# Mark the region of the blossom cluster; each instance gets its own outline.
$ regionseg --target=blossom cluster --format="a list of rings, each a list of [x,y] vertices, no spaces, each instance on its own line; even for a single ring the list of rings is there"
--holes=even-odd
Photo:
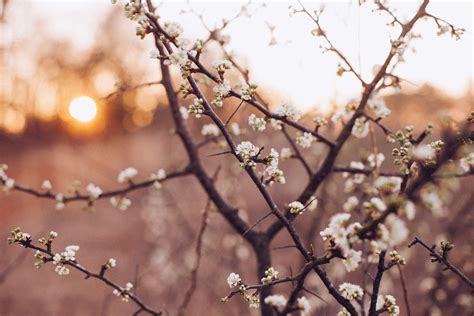
[[[325,240],[330,240],[332,250],[339,251],[344,259],[342,260],[347,271],[354,271],[359,265],[362,259],[362,252],[352,249],[352,245],[359,240],[357,233],[363,226],[358,222],[349,224],[347,223],[351,215],[347,213],[340,213],[333,215],[327,228],[320,232],[321,237]]]

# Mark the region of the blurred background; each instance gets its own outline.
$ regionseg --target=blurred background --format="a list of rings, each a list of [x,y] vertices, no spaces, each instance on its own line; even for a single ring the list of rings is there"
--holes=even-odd
[[[38,189],[44,179],[51,179],[55,191],[67,192],[75,180],[95,183],[104,189],[119,188],[116,178],[119,171],[130,166],[137,168],[143,179],[160,168],[170,171],[179,169],[187,163],[180,142],[172,132],[173,128],[162,87],[153,83],[160,79],[157,61],[149,58],[152,42],[149,38],[142,40],[135,36],[135,26],[123,16],[123,8],[106,1],[36,1],[0,0],[0,163],[9,164],[8,174],[19,183]],[[174,315],[189,284],[189,272],[195,261],[194,246],[206,197],[196,181],[190,177],[167,182],[161,191],[145,190],[131,194],[132,206],[125,212],[115,209],[105,200],[96,203],[95,212],[85,211],[80,203],[67,205],[65,210],[55,211],[54,202],[39,200],[20,193],[0,194],[0,238],[5,241],[11,229],[20,226],[36,238],[52,230],[59,232],[56,250],[73,243],[81,246],[77,258],[85,266],[95,270],[110,257],[117,258],[118,268],[110,272],[110,276],[122,284],[134,282],[138,294],[152,306]],[[251,81],[259,85],[259,91],[273,107],[289,101],[305,112],[308,126],[316,113],[327,117],[359,93],[358,83],[351,75],[336,76],[337,57],[321,52],[319,39],[310,34],[314,27],[304,15],[293,14],[288,2],[223,3],[219,2],[165,2],[159,7],[162,19],[181,22],[189,39],[206,38],[207,28],[219,27],[223,20],[241,14],[222,33],[233,40],[224,46],[250,73]],[[395,131],[411,123],[419,133],[429,121],[435,123],[434,141],[452,120],[461,120],[473,108],[472,5],[470,1],[433,1],[428,11],[466,29],[465,35],[457,42],[448,35],[438,36],[434,21],[421,21],[414,31],[424,38],[415,41],[396,73],[405,79],[400,90],[387,90],[382,97],[393,112],[386,124]],[[111,289],[73,272],[67,277],[58,276],[49,264],[37,272],[33,266],[33,253],[0,242],[0,315],[131,315],[136,308],[113,296]],[[245,315],[253,313],[242,300],[234,299],[227,305],[220,304],[220,298],[229,293],[225,278],[233,270],[252,283],[256,283],[253,251],[216,212],[212,212],[204,239],[203,260],[199,273],[197,290],[189,309],[191,315]],[[329,35],[365,78],[371,78],[373,67],[382,62],[397,29],[384,25],[391,21],[387,16],[373,13],[369,4],[359,5],[357,1],[338,1],[327,4],[322,22]],[[472,278],[474,271],[472,251],[472,226],[473,180],[468,178],[442,182],[446,212],[433,214],[419,206],[416,220],[410,224],[410,238],[417,234],[430,243],[445,237],[456,244],[451,260]],[[404,269],[413,315],[472,315],[473,309],[470,290],[451,274],[430,263],[425,253],[403,247],[400,251],[409,261]],[[216,184],[251,224],[266,213],[265,205],[237,164],[229,156],[206,157],[223,149],[217,142],[200,151],[210,174],[220,165],[225,166]],[[342,175],[333,175],[319,191],[321,207],[305,214],[307,221],[296,221],[297,230],[322,254],[325,248],[319,235],[331,215],[341,210],[341,201],[345,201]],[[282,163],[289,184],[270,189],[280,206],[293,201],[304,185],[305,172],[296,161]],[[254,143],[277,148],[288,147],[283,135],[270,131],[258,134],[250,131],[245,120],[251,111],[245,107],[236,119],[243,130],[237,141],[252,139]],[[309,287],[322,296],[326,302],[313,297],[314,315],[333,315],[338,309],[314,276],[309,279]],[[338,164],[343,165],[366,156],[370,151],[370,139],[351,141],[344,149]],[[292,250],[274,249],[273,263],[283,276],[298,270],[301,262],[295,262]],[[404,314],[398,270],[393,270],[383,281],[382,292],[396,296]],[[339,264],[331,264],[329,271],[336,285],[347,279],[360,284],[360,273],[346,274]],[[418,2],[399,1],[393,4],[401,18],[411,17]],[[395,171],[390,158],[391,148],[379,134],[376,141],[380,151],[388,157],[382,168]],[[323,146],[316,145],[303,153],[315,168],[324,153]],[[222,57],[222,48],[211,43],[204,57],[206,62]],[[189,123],[197,139],[203,139],[199,130],[209,121],[190,119]],[[285,233],[281,233],[271,246],[286,246],[289,242]],[[331,124],[321,132],[333,139],[338,127]],[[231,73],[232,82],[239,83],[238,73]],[[230,106],[220,110],[224,116],[232,111]],[[312,2],[307,7],[318,8],[321,4]],[[257,227],[265,228],[271,221],[265,221]],[[189,97],[182,105],[192,103]]]

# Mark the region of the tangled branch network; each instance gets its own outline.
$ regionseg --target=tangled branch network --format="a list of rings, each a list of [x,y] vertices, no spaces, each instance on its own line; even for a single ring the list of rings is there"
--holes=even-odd
[[[86,208],[96,207],[99,201],[107,198],[113,206],[124,211],[131,206],[130,192],[149,187],[159,189],[170,180],[187,176],[195,176],[210,202],[240,236],[251,245],[256,255],[258,284],[246,283],[241,275],[232,271],[226,279],[230,290],[221,300],[225,304],[237,297],[247,301],[250,308],[260,309],[261,315],[311,314],[311,296],[321,297],[308,288],[308,277],[315,274],[340,311],[337,315],[399,315],[400,307],[396,297],[380,291],[384,274],[394,267],[402,268],[406,261],[395,248],[405,242],[409,234],[406,222],[415,219],[417,205],[423,205],[435,214],[445,209],[439,192],[444,180],[472,176],[474,172],[474,153],[468,151],[474,137],[472,130],[474,113],[466,113],[465,118],[445,133],[443,139],[428,140],[436,127],[431,124],[418,133],[412,125],[393,132],[383,122],[392,112],[378,95],[383,89],[400,88],[403,80],[396,74],[397,66],[404,62],[404,55],[416,37],[412,30],[420,20],[433,20],[440,36],[449,33],[457,40],[464,31],[428,12],[429,0],[424,0],[408,20],[401,20],[385,1],[374,1],[374,12],[390,17],[389,26],[398,30],[398,36],[390,41],[390,49],[382,63],[376,66],[372,79],[363,77],[341,50],[334,45],[323,25],[324,8],[310,12],[302,5],[291,8],[292,12],[309,19],[314,25],[313,35],[322,42],[322,49],[337,56],[341,62],[336,70],[338,75],[351,75],[360,83],[361,92],[359,100],[350,103],[330,118],[316,116],[310,124],[302,124],[306,117],[293,105],[283,104],[276,107],[265,99],[250,80],[250,73],[227,49],[229,38],[223,34],[227,26],[248,12],[246,6],[233,18],[211,30],[201,15],[200,20],[209,32],[206,39],[194,41],[186,40],[182,26],[175,22],[164,21],[153,1],[131,0],[125,4],[125,16],[137,25],[136,32],[139,38],[152,37],[155,47],[149,56],[159,63],[160,81],[141,84],[140,89],[156,83],[164,87],[176,134],[184,148],[189,162],[178,171],[161,170],[138,182],[139,171],[131,167],[120,172],[117,179],[122,188],[107,191],[92,183],[83,188],[75,183],[68,194],[53,191],[51,181],[45,180],[39,189],[30,188],[17,182],[9,176],[6,164],[0,168],[0,182],[5,192],[16,191],[53,201],[59,211],[72,202],[84,203]],[[157,315],[161,313],[143,302],[134,292],[131,282],[121,287],[106,277],[106,271],[116,266],[116,261],[111,257],[95,273],[80,265],[76,257],[80,246],[72,245],[57,254],[52,248],[57,233],[53,231],[36,244],[28,233],[15,228],[9,241],[35,251],[36,268],[52,262],[58,275],[68,275],[72,269],[113,288],[113,292],[125,302],[133,301],[141,312]],[[208,173],[201,149],[216,143],[226,151],[216,154],[232,158],[252,182],[256,192],[265,200],[266,215],[255,223],[249,223],[216,185],[215,178]],[[341,173],[346,182],[341,190],[352,194],[341,206],[342,211],[333,215],[319,234],[326,244],[326,249],[314,249],[293,224],[296,220],[321,207],[317,191],[330,176]],[[385,155],[374,145],[364,159],[345,165],[337,165],[343,147],[352,139],[364,139],[375,132],[379,131],[393,148],[391,154],[397,172],[382,170]],[[299,194],[282,206],[276,202],[271,190],[273,186],[284,185],[289,180],[279,164],[292,159],[301,164],[308,178]],[[279,232],[284,232],[292,244],[284,249],[297,250],[302,263],[297,273],[282,277],[272,264],[279,256],[271,253],[271,243]],[[341,261],[347,272],[361,272],[365,280],[371,263],[376,272],[369,284],[359,285],[346,282],[335,285],[325,267]],[[472,281],[446,258],[452,244],[443,240],[440,253],[417,238],[412,245],[419,244],[427,250],[433,261],[452,271],[472,288]],[[269,133],[270,128],[282,134],[288,145],[279,149],[250,140],[250,134]],[[208,64],[203,57],[209,43],[218,43],[224,57]],[[308,149],[317,144],[324,148],[324,156],[317,166],[308,159]],[[183,316],[195,287],[199,259],[192,272],[192,284],[179,310]],[[252,112],[248,117],[249,134],[244,134],[235,119],[240,116],[244,106]],[[188,121],[193,119],[210,121],[202,126],[201,135],[193,133]],[[200,259],[201,244],[207,217],[203,217],[196,253]],[[287,294],[275,294],[283,283],[290,289]],[[179,70],[179,89],[172,77],[173,70]],[[257,225],[266,220],[271,221],[266,229],[258,230]],[[230,73],[239,77],[241,82],[232,82]],[[330,137],[329,126],[337,132],[335,137]],[[404,303],[409,314],[409,303],[405,296]],[[212,88],[211,96],[207,91],[208,86]],[[361,5],[370,5],[360,0]]]

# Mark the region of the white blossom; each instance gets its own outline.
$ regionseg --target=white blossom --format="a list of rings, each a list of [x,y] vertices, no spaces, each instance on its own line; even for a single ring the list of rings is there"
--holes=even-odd
[[[187,108],[183,106],[180,106],[179,111],[180,109],[180,113],[183,119],[186,120],[189,118],[189,113]]]
[[[349,316],[351,315],[344,307],[342,310],[337,313],[337,316]]]
[[[294,214],[298,214],[299,213],[303,210],[305,206],[301,202],[297,201],[292,201],[294,202],[289,203],[290,213]]]
[[[52,185],[50,181],[51,180],[44,180],[41,185],[41,189],[48,191],[50,191],[52,189]]]
[[[271,306],[278,307],[285,307],[287,303],[287,299],[282,295],[269,295],[271,296],[267,296],[264,300],[265,303]]]
[[[220,72],[223,72],[231,68],[232,64],[230,61],[223,59],[222,60],[218,60],[213,62],[211,66]]]
[[[248,141],[242,141],[236,148],[236,153],[242,156],[244,162],[242,163],[242,167],[248,166],[253,167],[257,164],[252,160],[256,157],[260,150],[260,148],[259,148]]]
[[[220,131],[216,124],[212,123],[208,124],[206,124],[202,126],[201,133],[204,136],[218,136],[220,132]]]
[[[153,59],[158,59],[160,56],[159,50],[155,48],[151,50],[149,54],[150,58]]]
[[[407,201],[403,203],[400,209],[401,213],[401,214],[405,215],[408,220],[413,220],[415,216],[416,208],[415,210],[415,205],[412,201],[408,200]]]
[[[368,210],[373,211],[382,212],[386,210],[387,208],[386,204],[381,199],[377,197],[374,197],[369,200],[371,201],[365,202],[363,203],[363,207]]]
[[[388,117],[391,113],[391,111],[380,98],[371,98],[368,102],[367,104],[368,108],[372,110],[376,115],[377,117],[384,118]]]
[[[109,258],[105,264],[105,267],[108,269],[116,267],[117,264],[115,259],[113,258]]]
[[[276,114],[286,117],[287,119],[291,121],[296,122],[301,118],[301,114],[296,107],[293,106],[288,104],[283,104],[276,110]]]
[[[347,212],[350,212],[354,210],[358,207],[359,203],[359,199],[355,196],[350,196],[347,200],[343,205],[343,210]]]
[[[227,96],[231,89],[231,88],[229,80],[225,79],[223,81],[213,88],[214,93],[218,96],[221,97]]]
[[[164,180],[166,177],[166,171],[163,169],[159,169],[157,173],[154,173],[150,175],[150,180],[153,181],[153,186],[157,189],[161,189],[162,186],[160,181]]]
[[[314,195],[310,197],[309,201],[311,201],[307,205],[308,210],[313,211],[317,208],[318,204],[318,199]]]
[[[64,197],[63,194],[60,193],[55,196],[56,206],[56,210],[60,210],[64,209],[65,205],[64,201]]]
[[[402,181],[403,180],[399,177],[390,177],[380,176],[374,181],[374,185],[380,192],[385,193],[397,193],[399,192]]]
[[[178,37],[183,31],[183,29],[181,25],[175,22],[165,22],[163,28],[166,33],[170,36],[174,38]]]
[[[227,279],[227,282],[230,288],[233,288],[237,286],[241,283],[241,279],[239,275],[233,272],[231,273],[230,273]]]
[[[352,135],[356,137],[357,138],[364,138],[368,135],[369,131],[369,122],[363,118],[357,118],[354,123],[352,130]]]
[[[269,267],[265,272],[265,278],[264,276],[261,280],[262,284],[267,284],[277,279],[278,277],[279,272],[272,267]]]
[[[411,147],[409,151],[409,155],[415,160],[422,160],[433,159],[435,156],[435,151],[431,146],[427,145],[418,145],[420,146]]]
[[[444,215],[446,211],[443,205],[443,203],[439,195],[436,191],[432,190],[422,190],[421,195],[421,199],[423,203],[423,205],[427,208],[434,214],[438,216]]]
[[[348,300],[350,300],[362,298],[363,293],[363,289],[358,285],[352,284],[347,282],[343,282],[339,287],[339,291],[341,292],[342,296]]]
[[[356,270],[362,260],[362,252],[351,249],[346,255],[344,260],[343,258],[343,263],[347,271],[350,272]]]
[[[233,135],[235,136],[239,136],[241,133],[240,127],[239,127],[238,123],[233,122],[233,123],[230,124],[230,129]]]
[[[385,160],[385,156],[383,153],[379,153],[377,154],[370,154],[367,159],[369,163],[369,165],[373,168],[379,168],[384,161]]]
[[[96,200],[103,192],[101,188],[91,183],[87,185],[86,190],[89,194],[89,199],[92,200]]]
[[[312,134],[308,132],[305,132],[301,135],[297,136],[296,141],[296,143],[302,147],[303,148],[307,148],[311,147],[311,145],[315,140],[316,139]]]
[[[131,167],[129,167],[120,172],[117,178],[117,181],[120,183],[131,181],[132,178],[138,174],[138,172],[135,168]]]
[[[113,206],[118,208],[119,210],[124,211],[128,209],[131,205],[131,200],[125,197],[111,197],[110,202]]]
[[[273,119],[270,119],[270,123],[271,127],[275,130],[282,130],[283,122],[280,121],[276,119],[271,118]]]
[[[472,152],[467,155],[467,156],[460,159],[459,161],[459,165],[464,172],[468,172],[472,169],[470,168],[474,168],[474,152]]]
[[[250,84],[243,83],[245,84],[242,84],[240,89],[241,97],[242,100],[248,101],[252,99],[256,91],[257,86],[253,84],[248,85]]]
[[[193,104],[189,105],[188,112],[194,114],[196,118],[200,118],[204,112],[203,101],[203,100],[199,98],[195,98],[193,102]]]
[[[55,269],[55,272],[59,274],[60,275],[68,275],[70,272],[70,270],[66,267],[63,265],[57,265]]]
[[[179,47],[173,51],[164,62],[166,66],[167,65],[173,64],[181,67],[185,66],[188,62],[188,52],[184,49],[181,47]]]
[[[281,149],[280,156],[282,160],[286,160],[291,158],[293,153],[292,153],[291,149],[287,147],[284,147]]]
[[[15,180],[11,178],[7,178],[5,181],[4,186],[4,191],[7,192],[11,191],[14,188],[15,184]]]
[[[297,299],[297,306],[298,308],[301,312],[304,315],[308,313],[309,313],[310,309],[310,304],[308,299],[304,296],[303,296]]]
[[[248,123],[251,128],[255,131],[264,131],[266,127],[266,122],[265,118],[259,118],[254,114],[253,113],[249,116],[248,121]]]

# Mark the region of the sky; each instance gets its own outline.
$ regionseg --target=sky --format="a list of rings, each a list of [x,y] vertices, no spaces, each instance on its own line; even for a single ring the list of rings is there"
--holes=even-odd
[[[233,38],[228,47],[239,56],[251,70],[251,80],[260,86],[274,90],[282,102],[290,102],[304,110],[315,106],[324,112],[332,101],[342,101],[358,96],[360,85],[353,75],[347,73],[342,77],[336,76],[336,68],[339,60],[334,54],[322,52],[320,45],[325,43],[311,34],[315,24],[303,14],[290,14],[289,6],[300,7],[296,1],[267,1],[265,7],[259,2],[252,4],[249,10],[252,14],[252,18],[242,17],[233,22],[224,32]],[[406,55],[406,62],[396,70],[400,77],[410,79],[406,86],[415,88],[425,83],[429,83],[452,95],[461,95],[470,87],[473,77],[473,5],[471,1],[432,1],[428,7],[429,12],[467,30],[465,34],[458,42],[448,35],[436,36],[437,28],[432,20],[422,21],[414,28],[424,38],[413,43],[416,53],[410,51]],[[359,6],[357,1],[326,1],[321,23],[333,42],[343,53],[366,80],[370,80],[374,66],[383,62],[388,51],[390,40],[399,33],[399,28],[386,26],[389,20],[386,14],[372,13],[373,5],[369,3]],[[53,37],[68,39],[73,38],[78,49],[85,49],[92,44],[96,33],[108,11],[115,8],[107,1],[66,1],[40,0],[20,2],[28,7],[28,18],[44,19]],[[165,1],[160,10],[163,20],[179,21],[185,29],[184,37],[201,39],[207,33],[193,14],[178,14],[184,9],[192,8],[202,14],[210,27],[219,24],[222,18],[230,18],[238,11],[244,2],[194,1]],[[408,20],[416,10],[419,1],[396,1],[391,3],[402,20]],[[310,10],[320,8],[320,2],[311,1],[303,4]],[[272,37],[268,24],[274,26],[273,34],[277,45],[269,45]],[[124,22],[130,24],[129,32],[134,32],[133,23],[123,18]],[[147,60],[149,51],[143,51],[143,58]]]

